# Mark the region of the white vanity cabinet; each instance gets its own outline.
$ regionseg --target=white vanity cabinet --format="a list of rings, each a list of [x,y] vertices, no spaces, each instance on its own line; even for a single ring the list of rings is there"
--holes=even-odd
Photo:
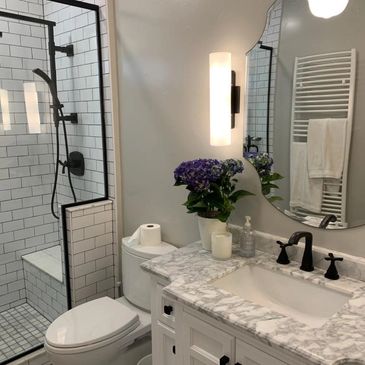
[[[152,335],[153,365],[312,365],[311,362],[288,352],[271,346],[260,340],[220,322],[205,314],[196,311],[187,306],[173,301],[163,295],[162,290],[168,283],[152,277],[152,301],[151,305],[152,321]]]
[[[152,320],[151,324],[152,332],[152,352],[153,364],[164,365],[176,365],[181,364],[178,358],[176,351],[175,315],[176,316],[174,308],[174,303],[163,297],[162,292],[163,287],[169,283],[162,280],[153,278],[151,282],[152,287],[151,306],[151,312]]]

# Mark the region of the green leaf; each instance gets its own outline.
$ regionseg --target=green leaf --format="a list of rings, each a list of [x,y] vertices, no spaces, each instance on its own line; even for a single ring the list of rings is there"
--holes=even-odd
[[[238,190],[229,196],[229,200],[234,203],[235,203],[240,199],[246,196],[251,196],[256,194],[254,194],[244,190]]]
[[[197,203],[190,205],[189,206],[189,207],[194,208],[206,208],[208,207],[206,203],[203,201],[198,201]]]
[[[271,179],[271,181],[274,181],[284,179],[284,177],[278,173],[272,173],[274,174],[270,175]]]
[[[278,196],[271,196],[273,197],[269,197],[268,200],[270,203],[274,203],[276,201],[281,201],[284,199]]]
[[[273,188],[278,189],[279,187],[278,186],[274,184],[269,183],[264,185],[266,186],[264,187],[271,188],[269,189]]]

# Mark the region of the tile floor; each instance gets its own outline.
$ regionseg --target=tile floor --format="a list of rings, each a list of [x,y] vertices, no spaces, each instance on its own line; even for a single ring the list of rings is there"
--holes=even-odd
[[[50,322],[27,303],[5,311],[0,313],[0,363],[38,345],[42,344],[45,332],[50,324]]]

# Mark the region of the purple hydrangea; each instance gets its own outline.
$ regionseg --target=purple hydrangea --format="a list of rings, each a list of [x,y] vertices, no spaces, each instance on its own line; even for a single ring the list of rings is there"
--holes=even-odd
[[[223,162],[223,168],[224,168],[226,172],[228,177],[232,177],[235,175],[244,171],[244,166],[242,160],[228,159],[224,161]]]
[[[242,173],[244,169],[243,162],[239,160],[229,159],[224,161],[215,159],[199,159],[195,160],[183,162],[174,170],[175,186],[184,185],[190,191],[186,202],[184,203],[189,213],[195,213],[202,217],[218,219],[225,223],[234,209],[234,205],[242,198],[252,194],[244,190],[236,190],[236,186],[237,180],[231,178],[236,174]]]
[[[208,189],[211,183],[218,181],[222,173],[222,165],[219,160],[211,159],[199,159],[195,160],[183,162],[178,166],[174,172],[174,176],[177,183],[181,185],[187,185],[188,190],[194,191],[201,192]]]
[[[270,175],[273,165],[274,161],[273,160],[267,153],[247,152],[246,152],[244,156],[255,168],[257,171],[260,177],[264,177]]]
[[[195,160],[183,162],[178,166],[174,172],[174,176],[176,181],[176,185],[186,185],[190,191],[200,192],[207,191],[212,183],[216,183],[226,176],[230,178],[236,174],[243,172],[243,165],[242,161],[231,159],[223,161],[215,159],[199,159]]]

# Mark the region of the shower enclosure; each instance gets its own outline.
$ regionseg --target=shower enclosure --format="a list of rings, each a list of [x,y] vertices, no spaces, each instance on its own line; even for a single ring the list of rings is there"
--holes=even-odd
[[[278,64],[278,51],[280,43],[280,37],[282,6],[282,1],[277,1],[269,12],[265,29],[258,43],[251,49],[247,55],[247,135],[244,144],[244,151],[249,152],[267,153],[274,158],[273,142],[273,138],[275,127],[274,123],[275,105],[276,76]]]
[[[99,14],[98,6],[79,1],[61,0],[18,0],[2,2],[0,6],[0,365],[6,364],[42,346],[44,334],[50,322],[70,307],[66,214],[66,207],[106,199],[108,195],[105,127],[103,98],[102,55]]]
[[[273,47],[265,45],[260,41],[251,52],[248,58],[249,67],[248,80],[249,87],[248,98],[248,118],[247,135],[244,147],[246,152],[262,152],[271,153],[272,141],[272,119],[273,115],[272,110],[273,105],[271,91],[272,77]]]

